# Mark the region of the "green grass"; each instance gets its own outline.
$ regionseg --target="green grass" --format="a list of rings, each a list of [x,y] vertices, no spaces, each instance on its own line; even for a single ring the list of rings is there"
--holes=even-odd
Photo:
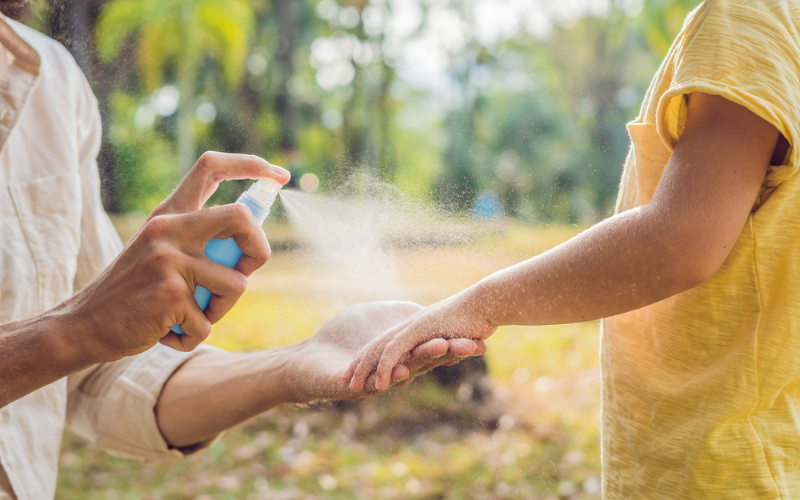
[[[357,404],[327,404],[310,408],[285,407],[274,410],[233,429],[207,451],[184,460],[156,463],[112,457],[94,449],[68,433],[62,450],[58,499],[432,499],[455,500],[464,499],[599,498],[599,383],[597,323],[548,327],[504,327],[488,341],[489,395],[482,405],[465,400],[463,391],[444,389],[425,376],[409,386]],[[276,251],[271,261],[250,280],[248,291],[229,315],[214,328],[210,343],[232,350],[253,350],[285,345],[310,336],[327,319],[348,302],[371,298],[347,289],[336,274],[314,271],[304,251]],[[461,246],[404,249],[398,252],[398,277],[406,297],[424,304],[446,297],[489,273],[551,247],[577,233],[576,227],[534,228],[512,227],[508,231]],[[274,230],[288,238],[285,227]]]

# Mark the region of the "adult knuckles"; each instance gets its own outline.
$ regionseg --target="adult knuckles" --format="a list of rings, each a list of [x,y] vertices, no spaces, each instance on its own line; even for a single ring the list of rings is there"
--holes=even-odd
[[[177,267],[178,262],[183,258],[183,254],[176,248],[172,245],[162,241],[156,241],[151,244],[150,251],[148,257],[149,264],[154,268],[162,271],[168,269]]]
[[[247,254],[254,259],[259,267],[267,262],[271,254],[271,250],[268,242],[266,236],[260,226],[256,221],[249,208],[239,203],[235,203],[224,207],[226,211],[226,223],[229,228],[239,239],[240,243],[247,248]]]
[[[173,307],[183,302],[187,298],[188,285],[181,279],[170,278],[162,280],[157,286],[156,296],[159,303],[167,305],[169,307]]]
[[[248,228],[249,224],[253,218],[251,211],[248,207],[241,203],[233,203],[225,206],[226,215],[230,219],[228,222],[231,227],[242,229]]]
[[[142,231],[142,236],[149,240],[156,240],[162,238],[172,231],[174,223],[173,218],[166,215],[156,215],[147,221]]]
[[[250,226],[253,217],[248,207],[240,203],[234,203],[215,207],[208,209],[217,218],[218,230],[224,234],[225,232],[242,237],[247,237],[252,230]]]
[[[242,273],[236,272],[230,281],[230,285],[232,293],[237,297],[241,296],[245,291],[247,287],[248,280],[246,276]]]
[[[251,257],[255,260],[258,267],[264,265],[269,259],[271,255],[271,248],[265,236],[262,231],[259,238],[259,242],[257,245],[253,245],[252,253]]]
[[[219,153],[212,151],[206,151],[200,155],[193,168],[197,172],[205,174],[214,169],[214,165],[218,162],[216,160],[218,159]]]
[[[158,216],[168,213],[169,211],[172,194],[153,208],[153,209],[149,215],[147,220],[149,221]]]
[[[205,340],[210,336],[211,330],[211,326],[210,322],[203,321],[196,325],[196,331],[192,337],[193,344],[191,348],[192,350],[198,346],[201,342]]]

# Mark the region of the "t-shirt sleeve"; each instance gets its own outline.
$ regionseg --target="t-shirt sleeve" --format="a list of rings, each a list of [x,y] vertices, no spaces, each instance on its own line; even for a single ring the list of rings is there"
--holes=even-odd
[[[789,141],[791,148],[783,165],[771,167],[764,185],[775,187],[793,174],[800,163],[800,153],[796,146],[800,140],[800,38],[798,34],[800,15],[800,2],[784,0],[710,0],[701,9],[693,23],[686,31],[679,50],[675,51],[670,85],[659,101],[657,112],[657,128],[662,140],[670,149],[674,148],[685,126],[688,94],[697,91],[718,95],[747,108],[776,127]]]

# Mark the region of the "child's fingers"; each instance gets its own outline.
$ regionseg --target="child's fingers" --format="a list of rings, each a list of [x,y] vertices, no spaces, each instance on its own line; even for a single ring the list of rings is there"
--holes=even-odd
[[[405,365],[412,369],[416,369],[420,366],[428,363],[432,360],[439,358],[448,353],[449,345],[447,340],[439,338],[433,339],[425,343],[418,346],[411,351],[404,354],[397,363]]]
[[[420,367],[415,367],[418,373],[425,373],[439,366],[452,366],[465,359],[474,356],[479,355],[480,351],[476,341],[468,339],[451,339],[447,341],[448,343],[448,350],[445,355],[437,358],[428,360],[425,364]]]
[[[405,365],[408,370],[417,369],[421,366],[427,366],[433,360],[451,352],[464,350],[463,347],[453,349],[452,343],[463,339],[456,339],[449,341],[442,339],[433,339],[417,347],[410,352],[405,354],[398,362],[398,366]],[[362,355],[358,354],[353,360],[350,365],[342,374],[342,379],[345,383],[351,381],[354,375],[356,368],[361,363]],[[393,380],[395,380],[394,373]]]
[[[403,365],[396,365],[392,371],[391,375],[392,381],[392,385],[397,385],[403,382],[409,378],[410,373],[407,367]],[[378,388],[376,382],[376,377],[373,371],[366,380],[363,390],[363,397],[373,396],[384,391]]]
[[[476,342],[470,339],[457,338],[448,340],[448,354],[451,354],[457,358],[473,356],[477,349]]]
[[[385,390],[390,385],[390,375],[393,368],[398,362],[402,356],[413,349],[418,341],[405,335],[401,334],[386,345],[377,361],[377,383],[376,387],[380,390]]]
[[[374,342],[368,346],[355,370],[352,378],[350,381],[350,388],[355,392],[359,392],[364,389],[367,379],[374,369],[380,359],[380,355],[383,350],[383,343],[377,344]]]
[[[349,367],[343,374],[343,379],[347,376],[346,382],[349,379],[351,390],[358,392],[363,389],[367,377],[377,364],[381,352],[389,339],[393,338],[398,329],[404,328],[406,323],[403,323],[387,331],[367,344],[357,355],[351,363]],[[363,372],[368,369],[369,371]]]
[[[487,351],[488,347],[485,341],[483,340],[477,340],[475,341],[476,345],[476,349],[474,353],[473,354],[474,356],[478,356],[483,355]]]
[[[410,372],[409,368],[403,364],[397,364],[393,369],[391,375],[391,379],[393,383],[398,383],[405,380],[409,378]]]

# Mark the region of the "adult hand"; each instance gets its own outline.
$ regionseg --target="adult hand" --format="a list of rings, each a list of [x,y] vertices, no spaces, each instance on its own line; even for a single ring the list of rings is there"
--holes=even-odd
[[[364,390],[382,391],[389,387],[393,379],[398,364],[411,353],[436,340],[453,343],[471,339],[477,345],[485,345],[485,341],[496,329],[469,300],[459,294],[418,312],[411,317],[387,330],[362,349],[341,377],[349,384],[350,389],[357,392]]]
[[[288,183],[291,174],[281,167],[273,165],[258,156],[207,151],[201,155],[196,163],[172,194],[154,208],[147,221],[159,216],[190,213],[200,210],[216,190],[221,181],[249,179],[271,178],[281,184]],[[217,323],[233,306],[239,297],[224,297],[216,295],[212,295],[205,313],[211,323]],[[264,263],[252,257],[245,252],[237,264],[236,270],[248,277]],[[173,333],[163,342],[173,346],[181,336]],[[269,245],[263,232],[256,232],[257,237],[267,243],[267,256],[269,256]],[[252,215],[248,209],[246,217],[252,219]]]
[[[374,382],[364,392],[355,392],[350,389],[343,375],[354,355],[370,342],[377,339],[386,330],[420,312],[423,308],[415,303],[383,301],[358,304],[348,307],[325,324],[316,335],[299,344],[287,368],[285,385],[291,391],[293,402],[302,403],[317,400],[358,400],[383,391],[374,389]],[[451,365],[468,357],[480,355],[486,351],[486,344],[482,341],[475,341],[468,339],[434,339],[418,346],[401,358],[393,366],[390,383],[383,390],[390,386],[401,386],[409,383],[416,377],[440,365]]]
[[[145,224],[117,258],[100,276],[61,307],[61,311],[71,316],[82,332],[83,347],[95,353],[97,361],[108,361],[142,352],[158,342],[183,351],[192,350],[210,334],[211,324],[222,318],[244,292],[248,276],[268,260],[270,249],[263,231],[246,206],[234,204],[199,210],[222,180],[269,177],[285,183],[290,174],[254,156],[205,153],[172,194],[154,210]],[[235,269],[211,262],[204,254],[205,244],[212,238],[226,239],[232,236],[244,255]],[[212,291],[213,296],[205,314],[198,306],[193,296],[197,284]],[[177,335],[169,330],[173,324],[180,324],[185,335]]]

